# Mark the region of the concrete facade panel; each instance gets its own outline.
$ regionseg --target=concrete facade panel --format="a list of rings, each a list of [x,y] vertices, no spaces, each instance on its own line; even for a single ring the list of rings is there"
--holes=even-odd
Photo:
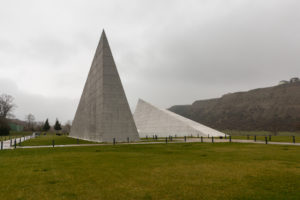
[[[143,137],[156,135],[160,137],[176,136],[180,137],[187,136],[213,136],[217,137],[218,136],[225,136],[225,134],[206,126],[191,120],[183,117],[167,110],[161,109],[158,108],[140,99],[138,103],[134,114],[134,118],[140,137]]]
[[[92,64],[75,116],[70,134],[71,137],[94,141],[105,142],[112,142],[114,137],[117,141],[122,142],[127,141],[127,137],[131,141],[135,141],[139,140],[138,133],[128,103],[112,54],[106,37],[105,33],[103,32],[94,57]]]

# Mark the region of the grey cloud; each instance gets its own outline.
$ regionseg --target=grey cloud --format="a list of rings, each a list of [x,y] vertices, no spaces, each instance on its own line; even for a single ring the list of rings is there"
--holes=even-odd
[[[66,63],[72,57],[77,54],[77,48],[72,45],[65,42],[60,39],[49,36],[47,37],[42,37],[30,40],[27,47],[24,50],[28,57],[28,59],[32,59],[33,58],[38,61],[47,63],[49,65],[56,67]]]
[[[0,79],[0,94],[3,93],[9,94],[13,96],[15,100],[16,107],[13,113],[18,119],[24,120],[25,116],[30,113],[34,114],[37,120],[42,121],[49,117],[50,122],[54,124],[56,117],[63,122],[67,122],[69,120],[73,120],[73,115],[75,114],[74,109],[77,105],[78,101],[77,99],[59,98],[48,98],[41,95],[35,94],[26,93],[22,92],[14,82],[8,79]]]
[[[20,89],[20,83],[31,83],[25,90],[19,91],[18,101],[24,99],[26,111],[32,109],[43,119],[47,113],[65,120],[72,118],[79,100],[102,28],[105,28],[120,75],[132,110],[140,97],[160,107],[168,107],[175,104],[186,104],[198,99],[214,98],[226,93],[274,85],[280,80],[299,76],[300,56],[300,25],[299,0],[227,0],[191,0],[143,1],[139,0],[123,1],[92,1],[31,1],[19,4],[23,9],[13,10],[14,3],[10,2],[6,11],[0,8],[0,23],[4,28],[0,35],[0,78],[9,78]],[[34,75],[13,76],[23,70],[31,70]],[[38,100],[39,110],[30,105],[31,96]],[[35,84],[43,84],[42,89],[35,89]],[[34,87],[36,96],[28,95]],[[15,112],[25,113],[21,107]],[[17,33],[23,28],[22,34]],[[21,12],[26,9],[26,14]]]
[[[233,87],[235,90],[247,89],[275,84],[281,79],[287,77],[292,74],[295,76],[299,75],[297,67],[300,62],[300,58],[294,54],[300,52],[299,37],[298,31],[300,30],[299,24],[294,23],[300,16],[294,5],[300,3],[278,3],[270,7],[270,1],[267,3],[260,3],[256,2],[243,5],[237,10],[219,19],[215,19],[210,23],[202,25],[194,24],[194,26],[188,27],[183,26],[180,30],[176,30],[176,26],[172,27],[167,31],[170,34],[159,33],[163,37],[150,45],[149,49],[155,49],[153,55],[145,63],[143,77],[149,81],[167,85],[164,92],[171,92],[168,86],[181,82],[181,86],[177,87],[178,96],[187,89],[192,89],[195,84],[203,93],[203,98],[207,98],[205,87],[216,91],[225,84],[228,86],[223,93],[232,89],[233,85],[239,85]],[[216,88],[210,88],[211,84]],[[192,98],[188,94],[186,98]],[[289,28],[289,23],[293,25]],[[166,101],[170,101],[170,97]],[[281,13],[278,14],[279,9]]]

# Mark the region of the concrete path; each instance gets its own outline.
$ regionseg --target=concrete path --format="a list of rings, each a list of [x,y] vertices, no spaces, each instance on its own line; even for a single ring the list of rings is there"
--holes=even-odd
[[[74,147],[93,146],[101,146],[114,145],[111,143],[103,143],[101,144],[80,144],[60,145],[55,145],[55,149],[57,147]],[[187,141],[185,142],[184,139],[173,139],[173,141],[168,141],[168,143],[198,143],[201,142],[201,138],[187,138]],[[160,139],[158,142],[146,142],[126,143],[118,143],[115,145],[123,145],[152,144],[165,144],[165,140]],[[259,144],[265,144],[265,141],[256,141],[256,142],[252,140],[244,140],[232,139],[232,143],[240,143]],[[53,146],[51,145],[46,145],[42,146],[17,146],[18,149],[22,149],[41,148],[53,148]],[[296,143],[278,142],[269,142],[268,140],[268,144],[275,145],[283,145],[300,146],[300,143]],[[229,139],[214,139],[214,143],[230,143]],[[203,142],[206,143],[212,143],[212,139],[210,138],[203,138]],[[8,149],[12,149],[15,147],[9,147],[11,148],[6,148]],[[27,138],[24,140],[29,139],[31,138]]]
[[[15,148],[14,146],[16,141],[16,145],[17,145],[21,142],[23,142],[30,139],[34,138],[34,136],[32,135],[28,136],[26,136],[14,139],[13,137],[11,140],[7,140],[3,141],[3,144],[2,149],[13,149]],[[17,147],[18,149],[18,146]]]

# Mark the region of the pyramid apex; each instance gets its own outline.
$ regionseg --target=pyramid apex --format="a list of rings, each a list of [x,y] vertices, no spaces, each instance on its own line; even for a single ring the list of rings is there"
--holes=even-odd
[[[161,109],[159,108],[158,108],[150,103],[140,98],[139,97],[138,102],[136,108],[137,111],[138,107],[142,107],[146,106],[150,107],[148,106],[153,107],[157,109]]]
[[[139,98],[138,101],[139,102],[145,102],[143,99]]]
[[[103,28],[100,39],[98,43],[97,50],[96,48],[96,53],[94,54],[98,54],[98,55],[102,52],[104,48],[108,47],[110,50],[108,40],[104,29]]]
[[[103,28],[101,35],[101,39],[99,40],[103,39],[106,39],[107,40],[106,34],[104,29]]]
[[[138,100],[138,104],[147,104],[152,105],[150,103],[140,98]]]

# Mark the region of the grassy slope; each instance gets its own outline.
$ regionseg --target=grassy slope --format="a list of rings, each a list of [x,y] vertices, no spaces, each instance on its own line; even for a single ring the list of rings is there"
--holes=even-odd
[[[271,139],[272,142],[287,142],[292,143],[293,141],[293,137],[291,136],[272,136]],[[247,136],[232,136],[232,139],[240,139],[247,140]],[[257,142],[258,140],[263,141],[265,141],[265,136],[257,136],[256,138]],[[300,136],[296,136],[298,137],[295,137],[295,141],[296,143],[300,143]],[[254,136],[249,136],[249,140],[254,140]],[[269,142],[269,137],[267,137],[267,138]]]
[[[17,131],[10,131],[10,136],[13,137],[20,137],[25,136],[32,135],[33,132],[31,131],[15,132]]]
[[[246,131],[230,130],[225,130],[221,132],[234,136],[248,136],[246,135],[255,136],[253,135],[261,136],[265,136],[274,135],[274,133],[267,131]],[[277,136],[300,136],[300,132],[287,132],[282,131],[277,133]]]
[[[293,141],[293,137],[291,136],[295,136],[296,142],[296,143],[300,143],[300,132],[277,132],[279,133],[275,136],[274,137],[273,133],[266,131],[241,131],[225,130],[224,133],[231,135],[233,139],[247,139],[247,135],[249,135],[249,139],[252,140],[254,140],[254,135],[258,136],[255,139],[264,141],[265,139],[265,137],[266,135],[269,141],[269,135],[272,135],[271,140],[271,141],[276,142],[288,142],[292,143]]]
[[[39,136],[33,139],[28,140],[24,142],[22,142],[21,146],[37,146],[48,145],[52,145],[52,141],[54,140],[55,141],[55,145],[60,145],[73,144],[77,144],[77,139],[72,138],[65,136],[47,135],[46,136],[42,135],[43,136]],[[91,144],[94,142],[91,142],[83,140],[78,140],[78,144]]]
[[[299,199],[300,193],[300,148],[295,146],[260,145],[250,144],[197,144],[181,144],[129,145],[61,148],[37,149],[20,149],[0,152],[0,168],[1,172],[0,191],[0,199],[50,199],[157,199],[220,199],[224,200],[231,199]]]
[[[9,135],[7,136],[0,136],[0,140],[8,140],[12,138],[19,138],[25,136],[32,135],[32,132],[17,132],[11,131]]]

